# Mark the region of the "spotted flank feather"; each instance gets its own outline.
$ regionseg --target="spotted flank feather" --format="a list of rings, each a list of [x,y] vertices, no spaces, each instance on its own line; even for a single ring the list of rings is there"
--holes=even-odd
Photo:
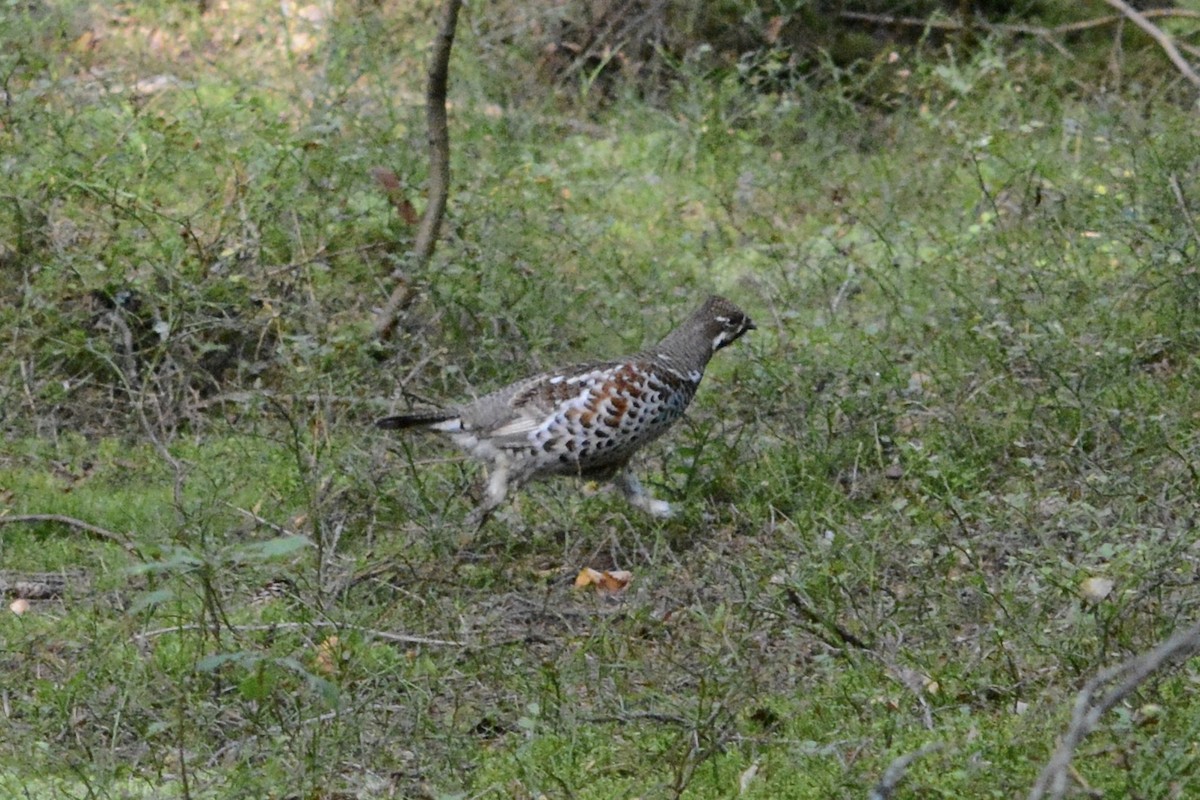
[[[488,495],[476,515],[480,524],[505,498],[509,488],[545,476],[570,475],[614,480],[632,504],[654,515],[670,516],[670,505],[647,495],[627,465],[634,453],[663,434],[682,416],[694,396],[711,355],[755,327],[747,315],[726,299],[714,296],[655,346],[624,359],[573,366],[548,372],[515,382],[469,403],[439,411],[426,411],[387,417],[376,423],[387,430],[422,427],[449,435],[466,452],[489,465]]]

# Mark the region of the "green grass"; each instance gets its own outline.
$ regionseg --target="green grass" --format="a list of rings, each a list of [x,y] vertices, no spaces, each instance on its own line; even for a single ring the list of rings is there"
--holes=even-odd
[[[776,95],[756,95],[735,79],[682,71],[657,104],[618,94],[581,119],[559,98],[521,96],[487,58],[496,41],[464,27],[454,63],[452,204],[436,257],[422,268],[405,260],[411,235],[370,173],[387,166],[419,207],[425,170],[418,88],[429,23],[423,11],[341,9],[311,31],[275,7],[221,17],[154,3],[113,19],[83,5],[36,13],[0,9],[7,102],[0,114],[0,318],[6,337],[0,357],[0,514],[67,514],[129,538],[136,551],[55,523],[0,526],[0,567],[74,576],[63,598],[0,616],[1,794],[36,797],[863,797],[895,757],[936,741],[944,746],[913,764],[897,797],[1022,797],[1068,722],[1076,691],[1099,670],[1146,649],[1195,618],[1200,318],[1196,233],[1179,206],[1200,202],[1193,115],[1152,84],[1099,96],[1055,54],[998,42],[952,58],[912,53]],[[715,359],[688,419],[638,462],[645,481],[682,511],[663,523],[565,481],[531,486],[473,540],[463,530],[476,470],[434,439],[376,436],[370,420],[411,397],[436,401],[482,391],[539,366],[633,350],[663,334],[710,290],[731,295],[759,328]],[[1190,661],[1158,674],[1109,716],[1076,757],[1080,775],[1107,796],[1185,796],[1197,785],[1197,669]],[[421,289],[389,345],[369,342],[372,309],[384,303],[394,269]],[[631,569],[634,581],[617,600],[571,588],[581,567]],[[1111,578],[1114,590],[1098,603],[1080,592],[1088,577]],[[120,88],[159,74],[179,81],[141,94]],[[887,113],[860,106],[861,93],[881,86]]]

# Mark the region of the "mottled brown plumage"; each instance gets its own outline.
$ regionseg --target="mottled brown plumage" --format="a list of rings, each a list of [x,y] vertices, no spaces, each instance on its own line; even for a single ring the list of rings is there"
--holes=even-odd
[[[383,418],[376,425],[389,430],[422,427],[450,435],[456,443],[474,457],[488,464],[490,475],[486,499],[477,512],[480,522],[504,500],[509,487],[554,474],[614,480],[632,504],[656,516],[670,516],[670,505],[649,496],[626,465],[634,453],[666,432],[682,415],[693,398],[711,355],[756,327],[745,313],[723,297],[712,296],[694,313],[656,345],[627,358],[604,362],[581,364],[547,372],[518,381],[468,403],[440,411],[426,411]]]

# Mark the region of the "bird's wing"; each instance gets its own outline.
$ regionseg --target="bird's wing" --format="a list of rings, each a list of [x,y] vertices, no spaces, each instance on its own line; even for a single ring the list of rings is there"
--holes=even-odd
[[[463,415],[464,421],[480,433],[484,434],[496,445],[502,447],[523,448],[529,446],[531,434],[548,424],[559,414],[574,406],[585,407],[589,405],[595,394],[613,375],[623,362],[606,362],[577,365],[535,376],[503,388],[476,401]]]
[[[546,416],[541,414],[535,415],[523,414],[490,431],[489,436],[494,439],[512,439],[516,440],[544,425],[546,421]]]

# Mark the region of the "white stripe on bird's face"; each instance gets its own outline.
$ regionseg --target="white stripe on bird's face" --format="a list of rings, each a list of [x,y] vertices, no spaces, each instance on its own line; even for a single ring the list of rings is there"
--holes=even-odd
[[[715,352],[728,344],[736,338],[737,338],[737,334],[727,330],[722,330],[712,339],[712,350]]]

